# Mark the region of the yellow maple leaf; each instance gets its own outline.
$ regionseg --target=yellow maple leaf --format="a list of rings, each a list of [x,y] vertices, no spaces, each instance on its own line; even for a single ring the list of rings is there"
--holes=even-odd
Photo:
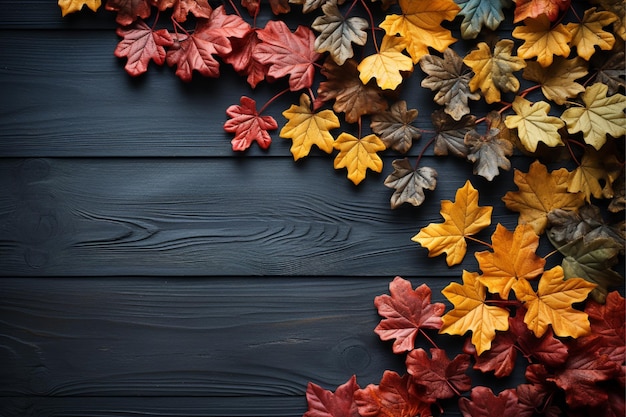
[[[585,196],[586,202],[591,202],[591,196],[598,198],[611,198],[614,196],[613,183],[619,176],[621,172],[621,164],[614,153],[597,151],[592,147],[586,147],[579,167],[570,173],[568,181],[569,183],[568,192],[582,192]]]
[[[599,150],[606,142],[606,134],[616,138],[626,134],[626,115],[623,113],[626,108],[626,96],[620,94],[616,94],[607,97],[608,85],[601,83],[596,83],[591,86],[586,88],[582,96],[582,100],[586,106],[582,107],[573,106],[564,111],[561,117],[567,124],[567,129],[569,133],[575,133],[581,131],[585,142],[590,145]]]
[[[340,151],[334,160],[334,169],[347,168],[348,173],[347,177],[357,186],[365,177],[368,168],[376,172],[381,172],[383,165],[382,159],[375,153],[387,149],[380,138],[373,134],[368,135],[360,139],[344,132],[339,135],[334,144],[334,148]]]
[[[576,97],[579,93],[584,92],[585,88],[575,80],[581,79],[588,74],[587,62],[580,57],[575,57],[571,59],[567,59],[562,57],[556,57],[551,65],[547,67],[543,67],[538,63],[534,61],[529,61],[523,73],[523,77],[528,80],[534,81],[540,84],[542,92],[547,99],[551,100],[560,105],[565,104],[570,99]]]
[[[457,190],[454,202],[446,199],[441,202],[441,214],[444,219],[444,223],[432,223],[421,229],[419,233],[412,237],[413,240],[429,250],[429,258],[445,253],[448,266],[456,265],[462,261],[466,253],[467,248],[466,237],[473,235],[491,224],[491,215],[493,208],[489,206],[483,207],[478,207],[478,192],[468,180],[465,185]]]
[[[525,59],[511,55],[514,47],[514,42],[508,39],[504,39],[497,42],[492,53],[487,43],[481,42],[477,45],[478,49],[472,51],[464,58],[463,62],[471,68],[474,74],[468,85],[472,92],[480,89],[488,104],[501,101],[501,92],[518,92],[520,85],[519,80],[515,77],[514,72],[523,69],[526,65]]]
[[[503,226],[498,224],[492,238],[493,252],[484,251],[475,253],[476,258],[483,275],[478,279],[487,287],[491,293],[499,293],[503,299],[507,299],[511,288],[518,279],[534,279],[543,272],[546,261],[535,253],[539,243],[539,237],[534,231],[531,225],[526,224],[518,225],[513,233]]]
[[[332,153],[334,140],[329,130],[340,127],[340,123],[338,118],[332,110],[324,110],[318,113],[314,113],[311,109],[311,101],[308,95],[302,93],[299,105],[293,105],[282,113],[288,121],[279,133],[280,137],[292,140],[291,152],[295,161],[308,155],[311,149],[312,145],[316,145],[318,148],[327,153]]]
[[[412,59],[402,53],[406,46],[406,39],[396,36],[384,36],[378,53],[373,54],[363,59],[357,68],[360,73],[359,77],[365,85],[371,78],[376,78],[376,82],[381,89],[387,89],[394,90],[401,83],[403,79],[401,71],[412,71],[413,65]]]
[[[513,37],[524,40],[524,43],[518,48],[517,53],[519,57],[526,59],[537,57],[537,62],[546,67],[552,63],[554,55],[566,57],[570,54],[570,48],[569,43],[572,37],[572,33],[562,24],[552,26],[548,17],[544,13],[536,18],[529,18],[524,20],[524,25],[515,27],[512,33]]]
[[[566,27],[572,35],[571,44],[576,46],[578,56],[583,58],[589,60],[595,52],[595,46],[597,46],[602,50],[611,50],[615,42],[615,38],[613,34],[602,29],[604,27],[614,22],[618,19],[616,15],[607,11],[601,11],[597,12],[595,7],[585,10],[581,23],[568,23]]]
[[[62,16],[66,16],[68,14],[80,11],[85,5],[90,9],[95,12],[100,8],[101,4],[101,0],[58,0],[58,5],[61,9],[62,13]]]
[[[519,224],[527,223],[532,226],[536,234],[541,235],[547,225],[547,214],[554,209],[575,210],[584,204],[584,195],[580,193],[571,193],[567,192],[569,175],[568,169],[562,168],[548,173],[546,166],[535,160],[530,166],[528,174],[516,169],[514,173],[514,181],[520,190],[515,192],[508,191],[502,199],[507,208],[520,213]]]
[[[555,335],[562,337],[572,337],[576,338],[590,333],[590,324],[586,313],[574,309],[571,304],[584,301],[596,285],[581,278],[572,278],[565,280],[562,266],[557,266],[544,272],[539,282],[537,293],[526,279],[521,279],[513,285],[513,289],[518,300],[524,302],[527,309],[524,317],[524,321],[529,329],[538,337],[542,337],[551,325]]]
[[[511,106],[516,114],[507,116],[505,120],[505,125],[510,129],[517,128],[518,135],[524,148],[531,152],[535,152],[539,141],[543,142],[550,147],[554,147],[563,144],[558,130],[566,124],[560,118],[547,115],[550,110],[550,105],[544,101],[540,101],[533,103],[518,95]]]
[[[461,8],[452,0],[432,0],[428,1],[399,0],[402,15],[388,14],[380,26],[389,35],[401,35],[407,42],[407,50],[415,65],[421,57],[429,53],[429,47],[441,52],[456,41],[450,31],[440,26],[443,20],[453,21]]]
[[[497,330],[504,331],[508,330],[509,324],[509,311],[503,308],[486,304],[486,298],[487,292],[485,286],[480,282],[478,273],[464,272],[462,277],[463,285],[453,282],[442,290],[442,293],[455,307],[442,317],[443,324],[439,332],[454,335],[464,335],[468,330],[472,332],[471,340],[476,348],[478,355],[490,349]]]

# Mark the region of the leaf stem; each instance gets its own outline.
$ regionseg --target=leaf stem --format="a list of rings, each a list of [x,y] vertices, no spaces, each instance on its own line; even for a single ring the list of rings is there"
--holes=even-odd
[[[420,328],[419,331],[420,333],[434,348],[439,349],[438,345],[428,336],[424,330]]]
[[[493,246],[490,244],[486,242],[469,235],[467,235],[463,236],[467,239],[475,242],[486,246],[491,249],[493,249]]]
[[[554,250],[550,252],[544,256],[543,257],[542,259],[546,260],[553,255],[559,252],[558,249],[554,249]]]
[[[286,93],[290,91],[289,88],[286,88],[278,93],[268,100],[258,112],[258,114],[260,114],[272,103],[281,96]]]
[[[428,149],[434,142],[436,138],[436,136],[433,136],[425,145],[419,155],[416,161],[416,168],[419,167],[419,164],[421,160],[425,153],[426,149]]]
[[[372,40],[377,54],[381,53],[380,52],[380,51],[376,37],[376,31],[375,33],[376,27],[375,22],[372,14],[371,11],[365,2],[365,0],[360,0],[369,17],[372,35]]]

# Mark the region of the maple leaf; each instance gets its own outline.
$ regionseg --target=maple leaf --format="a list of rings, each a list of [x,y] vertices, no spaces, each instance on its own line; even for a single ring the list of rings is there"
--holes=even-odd
[[[464,39],[472,39],[476,38],[484,25],[491,30],[496,30],[500,24],[504,19],[504,15],[503,8],[508,8],[512,4],[511,0],[458,0],[457,3],[461,9],[459,14],[464,16],[461,26],[461,34]]]
[[[231,142],[233,151],[242,151],[247,149],[251,146],[252,142],[256,141],[262,149],[268,148],[271,143],[271,138],[267,130],[273,130],[278,128],[278,124],[272,116],[260,116],[256,109],[256,101],[243,95],[240,100],[240,105],[233,105],[227,108],[226,112],[230,119],[225,122],[224,127],[225,131],[235,133],[235,137]]]
[[[150,27],[142,20],[140,18],[130,26],[126,27],[118,27],[116,33],[123,38],[118,44],[113,54],[119,58],[127,57],[127,62],[125,66],[127,73],[133,76],[137,76],[146,72],[150,61],[152,60],[159,65],[163,65],[165,61],[166,53],[165,47],[169,47],[173,44],[173,40],[169,33],[166,29],[154,30]]]
[[[414,416],[429,417],[432,415],[430,411],[430,404],[423,399],[415,390],[415,383],[413,379],[410,375],[401,376],[395,372],[389,370],[385,370],[379,385],[370,384],[366,387],[356,391],[354,396],[360,416],[365,417],[399,417]]]
[[[421,57],[428,54],[429,47],[441,52],[456,41],[449,30],[443,28],[441,24],[443,20],[452,21],[461,9],[451,0],[414,1],[410,0],[399,0],[399,4],[402,11],[401,15],[390,14],[386,16],[384,20],[379,26],[384,29],[387,35],[401,35],[407,42],[407,51],[415,64],[419,61]]]
[[[151,13],[151,6],[148,0],[108,0],[104,8],[109,11],[117,12],[116,18],[116,22],[123,26],[127,26],[133,23],[138,18],[145,19],[149,17]]]
[[[548,222],[547,216],[549,212],[555,209],[574,210],[583,205],[584,197],[582,193],[567,193],[569,172],[563,168],[548,173],[546,166],[535,160],[530,166],[527,174],[516,169],[514,175],[514,181],[520,190],[515,192],[508,191],[502,199],[507,208],[520,213],[519,223],[530,223],[538,235],[542,234]]]
[[[585,10],[581,23],[569,23],[565,26],[572,34],[571,44],[576,46],[578,56],[583,58],[589,60],[595,52],[596,45],[602,50],[611,50],[615,42],[615,38],[612,33],[604,31],[603,27],[607,26],[617,20],[617,16],[611,12],[605,11],[596,11],[596,7]]]
[[[521,142],[525,149],[531,152],[535,152],[537,148],[538,143],[542,142],[551,147],[563,145],[560,134],[558,130],[566,124],[560,118],[547,115],[550,110],[550,105],[544,101],[540,101],[533,103],[518,95],[512,105],[516,114],[507,116],[505,120],[505,125],[510,129],[516,128]]]
[[[586,90],[582,95],[583,107],[571,107],[565,110],[561,117],[567,124],[567,129],[569,133],[582,132],[584,141],[588,144],[599,150],[606,142],[607,135],[617,138],[626,134],[626,117],[623,112],[626,108],[626,96],[620,94],[616,94],[612,96],[607,96],[608,89],[607,85],[600,83],[596,83],[584,89]]]
[[[433,168],[427,167],[421,167],[414,169],[408,159],[394,160],[392,163],[394,170],[384,181],[384,185],[395,190],[391,198],[391,209],[397,208],[404,203],[409,203],[415,206],[421,205],[425,201],[424,189],[433,190],[436,188],[437,173]]]
[[[369,26],[368,21],[360,17],[345,18],[340,12],[336,2],[329,1],[323,4],[322,8],[324,15],[316,18],[310,26],[321,34],[315,40],[315,50],[320,53],[329,52],[334,61],[339,65],[343,65],[346,60],[354,55],[352,44],[363,45],[367,42],[367,32],[365,31]]]
[[[395,90],[403,81],[402,72],[410,72],[413,68],[413,63],[410,57],[406,56],[402,52],[405,48],[406,43],[403,38],[395,36],[384,36],[378,52],[364,58],[358,66],[359,76],[364,85],[371,79],[376,78],[377,85],[382,89]]]
[[[608,89],[607,95],[613,95],[621,89],[626,88],[625,76],[624,69],[626,66],[625,60],[626,54],[624,51],[614,49],[609,52],[602,51],[594,55],[590,61],[592,66],[596,70],[595,81],[596,81],[607,85]]]
[[[430,348],[431,360],[425,350],[419,348],[409,352],[406,358],[406,362],[407,372],[412,375],[417,384],[424,388],[423,396],[433,402],[439,399],[445,399],[460,395],[471,388],[471,378],[465,373],[469,367],[470,363],[470,357],[466,354],[459,354],[451,362],[444,349]]]
[[[318,91],[318,99],[322,101],[326,101],[334,99],[333,109],[336,113],[345,112],[345,120],[349,123],[354,123],[358,121],[360,117],[366,114],[374,114],[379,113],[387,109],[388,103],[384,97],[381,89],[374,83],[369,82],[366,86],[361,82],[357,68],[357,62],[352,59],[347,60],[342,66],[337,65],[332,59],[327,59],[321,71],[322,75],[326,76],[328,80],[321,82]]]
[[[569,8],[571,0],[515,0],[516,5],[514,13],[514,24],[527,18],[536,18],[542,15],[546,15],[552,22],[557,20],[561,12],[566,10]]]
[[[524,25],[515,27],[512,33],[513,37],[524,40],[524,43],[518,48],[517,53],[519,57],[526,59],[537,57],[537,61],[542,66],[546,67],[552,64],[554,55],[565,57],[569,56],[570,50],[569,43],[572,37],[572,33],[562,24],[552,25],[547,15],[543,14],[536,18],[528,18],[524,20]]]
[[[442,324],[441,316],[446,308],[443,303],[431,303],[431,290],[427,285],[423,284],[414,290],[409,281],[397,276],[389,285],[390,295],[382,295],[375,297],[374,303],[379,315],[385,318],[376,326],[375,331],[382,340],[388,340],[395,339],[393,346],[393,353],[402,353],[413,349],[416,336],[423,329],[439,329]]]
[[[302,5],[302,12],[306,14],[316,10],[323,6],[325,4],[329,2],[335,2],[339,5],[343,4],[346,0],[289,0],[290,3]]]
[[[442,294],[453,304],[454,308],[442,316],[443,324],[439,332],[454,335],[464,335],[468,330],[472,332],[471,340],[476,349],[478,355],[489,350],[498,330],[505,331],[509,329],[509,310],[500,307],[486,304],[486,287],[479,281],[479,274],[469,272],[464,270],[462,278],[463,284],[453,282],[442,290]]]
[[[481,176],[490,181],[499,174],[498,168],[506,170],[510,170],[511,164],[507,157],[513,155],[513,144],[509,140],[500,138],[500,130],[496,128],[489,128],[485,135],[479,134],[476,130],[472,130],[466,133],[464,140],[469,149],[467,159],[474,164],[473,173]]]
[[[534,291],[527,279],[519,279],[513,286],[517,299],[525,303],[527,310],[524,320],[528,327],[537,337],[542,337],[550,325],[557,336],[566,337],[570,336],[576,338],[590,333],[589,321],[586,313],[572,308],[571,304],[584,301],[595,286],[581,278],[572,278],[565,280],[562,266],[557,266],[549,270],[545,271],[540,279],[537,292]]]
[[[306,394],[308,408],[302,417],[360,417],[354,398],[354,393],[360,388],[356,381],[356,376],[353,375],[347,382],[337,387],[334,393],[324,389],[318,385],[311,382],[308,383]]]
[[[242,38],[231,38],[232,49],[230,53],[223,56],[224,62],[231,64],[238,74],[246,75],[246,79],[249,85],[254,88],[261,82],[265,80],[269,66],[260,62],[254,57],[253,52],[260,41],[257,35],[257,30],[250,30],[247,35]]]
[[[291,152],[295,161],[309,154],[312,145],[316,145],[318,148],[327,153],[332,153],[334,140],[329,130],[340,127],[339,120],[332,110],[324,110],[315,114],[311,109],[311,100],[308,95],[303,93],[300,97],[300,101],[299,105],[293,105],[281,114],[289,120],[279,133],[281,137],[292,140]]]
[[[471,92],[469,85],[470,75],[460,56],[451,48],[447,48],[443,54],[443,58],[432,55],[426,55],[421,58],[419,62],[421,69],[429,75],[421,81],[421,86],[437,92],[433,100],[440,105],[445,105],[445,112],[457,121],[470,112],[468,100],[480,100],[480,94],[475,92]]]
[[[585,311],[589,317],[591,327],[593,334],[603,337],[603,345],[609,347],[619,347],[623,346],[626,335],[625,328],[625,311],[626,307],[624,298],[616,291],[609,293],[603,303],[592,300],[585,304]]]
[[[85,5],[94,12],[95,12],[100,8],[101,4],[101,0],[58,0],[58,5],[61,9],[63,18],[68,14],[74,13],[80,11]]]
[[[289,77],[289,87],[292,92],[308,88],[312,85],[315,72],[314,65],[321,55],[314,50],[315,34],[307,26],[300,26],[292,33],[283,21],[270,20],[263,29],[256,32],[261,42],[254,48],[253,55],[260,63],[269,65],[268,74],[274,78]]]
[[[197,18],[206,19],[210,18],[212,11],[212,7],[209,5],[208,0],[150,0],[157,6],[160,11],[164,11],[168,9],[173,9],[172,14],[172,18],[178,22],[185,22],[187,19],[189,13],[190,13]]]
[[[482,417],[505,416],[532,417],[532,410],[528,411],[523,409],[518,402],[518,398],[515,389],[507,389],[501,392],[496,396],[489,387],[477,386],[470,391],[470,398],[464,397],[459,399],[459,408],[464,417]]]
[[[411,124],[418,117],[418,110],[414,109],[407,109],[406,101],[401,100],[394,103],[389,110],[372,115],[371,120],[370,127],[380,138],[385,144],[387,148],[392,148],[398,152],[407,153],[412,146],[413,140],[418,140],[421,136],[420,130]]]
[[[491,293],[499,293],[502,298],[507,299],[511,288],[518,279],[525,279],[530,280],[535,278],[543,272],[546,261],[535,253],[539,245],[539,237],[535,232],[531,225],[525,224],[518,225],[512,233],[499,223],[492,237],[493,252],[485,251],[474,253],[483,275],[479,278],[480,282],[488,288]]]
[[[618,177],[621,171],[621,165],[616,155],[607,151],[598,151],[591,147],[586,147],[579,166],[575,170],[570,173],[568,191],[571,192],[583,192],[587,202],[591,202],[591,196],[598,198],[612,198],[614,194],[613,183]]]
[[[269,0],[270,6],[274,15],[289,13],[290,9],[289,2],[288,0]],[[261,0],[241,0],[242,6],[247,9],[249,14],[256,17],[260,11]]]
[[[431,119],[436,131],[434,150],[434,154],[440,156],[451,154],[459,157],[466,158],[469,150],[464,140],[465,136],[476,124],[476,117],[472,115],[465,115],[458,121],[456,121],[442,110],[437,110],[431,114]]]
[[[469,84],[472,92],[480,89],[487,103],[493,103],[501,101],[501,92],[518,92],[520,85],[519,80],[515,77],[514,72],[523,69],[526,65],[525,60],[511,55],[514,47],[514,42],[508,39],[504,39],[497,42],[492,53],[487,43],[481,42],[477,45],[478,49],[473,50],[464,58],[463,62],[473,70],[474,74]]]
[[[371,134],[359,139],[349,133],[343,132],[337,138],[334,143],[334,148],[339,151],[334,160],[334,169],[347,168],[348,173],[347,177],[357,186],[365,177],[368,168],[379,173],[382,171],[383,163],[377,152],[385,150],[386,148],[383,142],[375,135]]]
[[[541,87],[542,92],[547,99],[551,100],[560,105],[565,104],[568,99],[573,98],[586,89],[580,83],[575,82],[588,74],[587,64],[581,57],[576,57],[570,60],[557,56],[549,67],[544,67],[535,61],[529,61],[522,75],[525,79],[537,82]]]
[[[444,223],[432,223],[421,229],[419,233],[412,237],[413,241],[417,242],[429,250],[429,257],[437,256],[445,252],[448,266],[456,265],[462,261],[466,253],[467,244],[466,237],[470,236],[490,225],[491,219],[492,207],[478,207],[478,192],[468,180],[465,185],[457,190],[454,202],[447,200],[442,200],[440,213],[444,219]]]

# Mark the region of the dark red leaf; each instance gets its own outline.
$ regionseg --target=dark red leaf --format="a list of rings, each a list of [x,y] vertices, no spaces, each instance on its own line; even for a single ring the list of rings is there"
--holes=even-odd
[[[117,34],[123,38],[118,44],[114,52],[115,56],[120,58],[127,57],[127,62],[125,66],[127,73],[133,76],[137,76],[147,71],[149,63],[152,59],[156,64],[161,65],[165,62],[166,52],[165,47],[169,47],[173,44],[173,40],[166,28],[155,31],[140,19],[128,27],[118,27]]]
[[[529,414],[520,414],[526,411],[519,405],[517,395],[514,389],[508,389],[501,392],[495,396],[491,389],[483,386],[478,386],[473,388],[470,394],[470,399],[464,397],[459,400],[459,407],[464,417],[493,417],[518,416],[522,415],[526,416]]]
[[[302,417],[360,417],[354,399],[354,393],[360,388],[356,381],[356,376],[352,376],[350,380],[344,384],[340,385],[333,393],[315,384],[309,382],[306,393],[308,409]]]
[[[191,13],[197,18],[209,19],[212,9],[207,0],[151,0],[154,5],[161,11],[168,9],[173,9],[172,14],[173,19],[181,23],[186,21],[189,13]]]
[[[231,142],[233,151],[243,151],[250,147],[255,140],[263,150],[268,148],[271,143],[271,138],[267,130],[272,130],[277,129],[278,125],[274,118],[270,116],[260,116],[256,109],[256,101],[243,95],[240,100],[240,105],[233,105],[227,108],[226,112],[230,119],[225,122],[224,129],[228,132],[235,133],[235,137]]]
[[[246,75],[248,84],[254,88],[260,82],[266,79],[267,73],[269,66],[261,63],[254,58],[253,53],[256,46],[260,41],[258,38],[256,31],[251,31],[248,35],[241,39],[232,39],[231,42],[233,47],[231,53],[223,57],[225,62],[231,65],[239,74]]]
[[[358,390],[354,395],[359,414],[363,417],[404,417],[408,416],[417,417],[428,417],[432,416],[429,403],[424,401],[420,395],[415,391],[415,385],[413,380],[410,375],[401,376],[395,372],[387,370],[384,373],[379,385],[370,384],[366,388]]]
[[[412,375],[416,383],[425,388],[424,396],[433,402],[439,399],[449,398],[471,389],[471,378],[465,373],[469,367],[470,363],[470,357],[466,354],[459,354],[451,362],[448,358],[445,351],[441,349],[430,349],[432,359],[428,357],[427,352],[420,348],[409,352],[406,359],[407,372]]]
[[[105,7],[106,10],[117,12],[116,19],[117,23],[123,26],[127,26],[133,23],[138,17],[144,19],[148,18],[151,13],[151,5],[149,4],[149,0],[107,0]]]
[[[605,339],[604,344],[608,346],[623,346],[626,339],[625,322],[626,307],[625,300],[617,291],[608,293],[605,304],[599,304],[598,302],[591,300],[587,303],[585,310],[589,317],[592,333],[595,335],[600,335]]]

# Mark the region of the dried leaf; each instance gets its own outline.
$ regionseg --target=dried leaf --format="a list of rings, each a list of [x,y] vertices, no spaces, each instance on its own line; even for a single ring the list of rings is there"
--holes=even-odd
[[[377,152],[387,149],[384,144],[376,135],[370,134],[360,139],[348,133],[342,132],[337,138],[334,144],[334,148],[339,151],[334,161],[334,169],[347,168],[348,173],[347,177],[357,186],[365,177],[368,168],[376,172],[382,172],[383,162]]]
[[[436,110],[431,116],[432,122],[436,131],[434,150],[435,155],[442,156],[450,154],[460,157],[466,158],[469,150],[464,140],[465,136],[476,124],[476,118],[472,115],[465,115],[458,121],[456,121],[442,110]]]
[[[524,21],[524,26],[516,26],[512,32],[513,37],[524,40],[524,43],[518,48],[517,52],[519,57],[525,59],[529,59],[537,57],[537,61],[542,67],[547,67],[552,64],[554,55],[565,57],[569,56],[570,52],[570,48],[569,43],[572,37],[572,33],[562,24],[552,25],[547,15],[543,14],[536,18],[529,18]]]
[[[380,47],[377,53],[365,57],[357,67],[361,81],[365,84],[374,77],[378,85],[381,89],[394,90],[402,83],[403,79],[402,73],[412,71],[413,65],[412,59],[402,53],[406,44],[403,38],[395,36],[384,36]]]
[[[556,21],[562,11],[567,10],[570,5],[571,0],[515,0],[516,5],[514,15],[514,24],[527,18],[536,18],[542,15],[546,15],[551,22]]]
[[[302,417],[360,417],[354,398],[354,393],[360,388],[356,381],[354,374],[347,382],[337,387],[334,393],[324,389],[318,385],[311,382],[308,383],[306,394],[308,408]]]
[[[427,167],[421,167],[414,169],[407,158],[399,160],[394,160],[392,163],[394,170],[385,180],[384,185],[395,190],[391,198],[391,209],[397,208],[404,203],[409,203],[415,206],[421,205],[425,201],[424,189],[433,190],[436,188],[437,173],[433,168]]]
[[[561,137],[558,130],[566,124],[559,117],[549,116],[550,106],[547,102],[541,101],[533,103],[517,95],[513,103],[513,109],[516,114],[507,116],[505,120],[505,125],[510,129],[516,128],[521,142],[525,149],[531,152],[535,152],[539,142],[543,142],[548,146],[553,147],[563,145]]]
[[[492,30],[496,30],[500,24],[504,19],[504,15],[503,8],[507,8],[511,6],[512,0],[458,0],[457,3],[461,8],[460,15],[464,16],[461,26],[461,34],[464,39],[473,39],[477,37],[484,26]]]
[[[510,170],[511,164],[507,157],[513,155],[513,143],[500,137],[500,130],[495,128],[489,128],[487,133],[484,135],[479,134],[476,130],[469,131],[465,136],[464,141],[469,149],[467,159],[474,164],[473,173],[483,177],[490,181],[499,174],[499,168],[506,170]]]
[[[418,117],[418,110],[414,109],[407,109],[406,101],[401,100],[394,103],[389,110],[375,114],[371,118],[371,122],[370,127],[380,138],[385,144],[387,148],[392,148],[401,153],[407,153],[412,146],[413,140],[418,140],[421,136],[420,130],[411,124]]]
[[[235,133],[235,137],[231,142],[233,151],[243,151],[250,147],[255,140],[263,150],[268,148],[271,143],[271,138],[267,130],[273,130],[279,128],[274,118],[270,116],[260,116],[256,109],[256,101],[243,95],[240,100],[240,105],[231,105],[226,111],[229,118],[224,125],[225,131]]]
[[[596,71],[596,76],[595,81],[601,83],[606,84],[608,88],[607,95],[611,96],[626,88],[625,75],[624,67],[626,68],[625,58],[626,54],[623,50],[613,50],[609,52],[603,51],[595,54],[592,58],[591,65]]]
[[[621,171],[622,164],[619,162],[616,155],[605,150],[604,146],[599,152],[592,147],[586,147],[579,166],[575,170],[570,173],[568,191],[571,192],[583,192],[587,202],[590,202],[592,196],[596,198],[612,198],[614,194],[613,187],[613,183],[618,177]]]
[[[407,372],[412,375],[417,384],[424,388],[423,396],[432,402],[442,399],[451,398],[463,392],[468,391],[471,387],[471,379],[466,373],[470,363],[470,357],[466,354],[459,354],[451,362],[443,349],[434,348],[430,348],[431,358],[429,358],[425,350],[420,348],[412,350],[407,354],[406,361]]]
[[[64,17],[69,14],[79,12],[85,5],[94,12],[95,12],[100,8],[101,4],[101,0],[58,0],[58,5],[61,9],[63,18]]]
[[[580,84],[575,81],[586,76],[588,72],[587,68],[587,64],[582,58],[578,57],[569,60],[561,57],[555,57],[553,63],[547,67],[542,67],[537,61],[529,61],[523,73],[523,77],[528,80],[533,81],[541,85],[541,89],[545,97],[560,105],[565,104],[567,100],[575,97],[586,89]]]
[[[589,60],[596,51],[595,47],[597,46],[602,50],[611,50],[615,42],[615,38],[612,33],[603,30],[604,27],[609,25],[617,20],[617,16],[611,12],[603,11],[596,11],[596,7],[585,10],[581,23],[569,23],[565,26],[572,34],[571,44],[576,47],[578,56],[583,58]]]

